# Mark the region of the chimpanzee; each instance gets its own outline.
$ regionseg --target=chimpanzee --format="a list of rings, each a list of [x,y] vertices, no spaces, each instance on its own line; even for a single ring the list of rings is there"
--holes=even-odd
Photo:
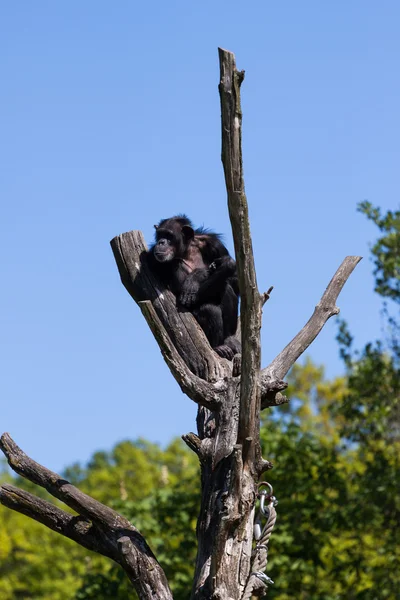
[[[193,314],[205,333],[213,349],[222,357],[232,360],[234,355],[240,352],[240,343],[235,337],[237,325],[239,292],[236,270],[236,264],[221,241],[220,235],[203,228],[194,229],[190,220],[184,214],[162,220],[156,226],[155,241],[148,254],[151,267],[160,280],[176,295],[178,306],[188,309]]]

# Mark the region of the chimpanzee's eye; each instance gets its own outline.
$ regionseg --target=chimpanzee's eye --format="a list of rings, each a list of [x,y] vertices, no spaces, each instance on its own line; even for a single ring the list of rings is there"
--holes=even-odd
[[[160,231],[162,232],[157,232],[157,241],[161,239],[165,239],[169,241],[172,241],[173,237],[172,233],[171,233],[167,231]]]

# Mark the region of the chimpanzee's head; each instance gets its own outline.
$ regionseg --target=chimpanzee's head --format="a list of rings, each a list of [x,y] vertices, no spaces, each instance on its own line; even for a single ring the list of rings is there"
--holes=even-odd
[[[194,230],[191,221],[184,215],[179,215],[174,217],[162,220],[159,224],[154,226],[156,230],[155,237],[155,243],[152,249],[155,259],[161,263],[171,261],[176,258],[183,258],[187,249],[189,243],[194,237]]]

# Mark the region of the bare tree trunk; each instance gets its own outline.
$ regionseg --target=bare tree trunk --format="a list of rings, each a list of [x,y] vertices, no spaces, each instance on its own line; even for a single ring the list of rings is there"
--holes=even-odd
[[[318,334],[329,317],[340,312],[335,305],[337,296],[361,257],[347,257],[337,271],[306,325],[267,368],[260,370],[260,336],[262,307],[270,291],[260,295],[257,285],[242,168],[240,87],[245,73],[237,71],[233,53],[220,49],[220,90],[222,129],[222,156],[238,272],[241,301],[240,325],[243,355],[231,362],[221,358],[212,350],[203,332],[190,313],[177,311],[175,297],[159,283],[149,268],[146,258],[147,248],[140,231],[132,231],[113,238],[111,244],[123,284],[139,306],[157,341],[165,360],[184,393],[198,404],[197,433],[184,434],[183,439],[198,456],[201,468],[201,507],[197,527],[198,548],[191,600],[240,600],[244,595],[249,598],[254,585],[259,596],[266,592],[267,583],[251,570],[258,550],[253,547],[254,512],[260,476],[272,466],[261,454],[259,430],[261,409],[287,402],[281,392],[287,387],[283,379],[290,368]],[[172,596],[164,573],[143,537],[125,518],[81,492],[58,475],[37,464],[23,453],[8,435],[3,434],[0,445],[12,468],[22,476],[43,487],[78,513],[76,517],[33,495],[7,484],[0,487],[0,502],[38,521],[87,548],[111,558],[123,567],[142,600],[156,599],[169,600]]]

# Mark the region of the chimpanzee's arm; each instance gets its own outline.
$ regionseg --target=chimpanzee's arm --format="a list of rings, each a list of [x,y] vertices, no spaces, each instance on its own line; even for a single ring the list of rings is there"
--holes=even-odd
[[[202,286],[209,276],[209,269],[205,268],[194,269],[196,270],[189,274],[183,283],[180,295],[179,296],[179,304],[187,308],[191,308],[200,302],[198,300],[199,291]]]
[[[227,280],[238,297],[239,295],[239,290],[236,267],[236,263],[231,257],[227,249],[222,242],[218,234],[208,233],[206,236],[206,242],[201,250],[204,261],[209,267],[213,276],[204,281],[204,285],[202,285],[201,295],[207,296],[211,291],[221,291]]]
[[[236,269],[236,262],[228,255],[217,259],[211,264],[208,270],[209,276],[202,281],[198,293],[198,300],[201,303],[207,302],[207,300],[219,295],[224,291],[228,280],[234,288],[233,281],[237,280]]]
[[[237,284],[235,287],[235,280],[237,282],[235,261],[228,255],[217,259],[210,265],[208,269],[196,269],[188,276],[183,285],[179,299],[180,305],[190,308],[196,305],[203,304],[208,302],[219,303],[219,299],[222,295],[225,289],[228,280],[232,287],[237,289]]]
[[[227,249],[222,242],[218,234],[210,233],[204,236],[204,243],[201,248],[201,253],[205,264],[210,265],[216,260],[225,257],[229,257],[229,253]]]

